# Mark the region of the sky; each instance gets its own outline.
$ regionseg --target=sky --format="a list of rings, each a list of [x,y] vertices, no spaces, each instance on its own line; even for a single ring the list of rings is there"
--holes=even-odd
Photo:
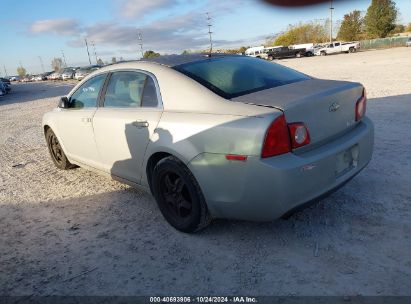
[[[96,59],[95,54],[104,61],[111,62],[112,56],[129,60],[141,58],[138,32],[142,33],[143,50],[153,50],[162,54],[180,53],[184,50],[199,50],[208,48],[209,42],[206,12],[210,14],[212,26],[214,49],[261,45],[268,37],[285,30],[289,24],[310,21],[322,23],[329,15],[329,2],[308,7],[290,8],[270,6],[261,0],[73,0],[67,1],[45,0],[2,1],[2,27],[0,27],[0,75],[17,75],[16,69],[21,64],[29,73],[34,74],[51,70],[51,62],[54,57],[64,58],[68,66],[82,66],[90,64],[85,43],[85,37],[88,41],[91,62],[95,65]],[[355,9],[365,12],[372,0],[334,0],[334,20],[338,22],[347,13]],[[411,0],[394,0],[400,12],[399,23],[406,24],[411,23]]]

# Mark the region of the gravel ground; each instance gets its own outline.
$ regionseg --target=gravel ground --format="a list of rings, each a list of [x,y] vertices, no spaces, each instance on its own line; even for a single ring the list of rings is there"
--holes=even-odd
[[[411,142],[409,138],[411,111],[411,49],[399,48],[390,50],[365,52],[355,54],[283,60],[278,62],[317,77],[359,81],[367,87],[369,97],[368,114],[375,123],[375,153],[372,161],[366,169],[343,188],[328,198],[286,220],[277,220],[270,223],[259,223],[219,220],[200,233],[189,235],[174,231],[164,220],[150,195],[80,168],[68,171],[57,171],[49,158],[41,128],[41,116],[56,105],[57,96],[67,93],[71,85],[58,83],[13,84],[13,93],[0,99],[0,257],[0,295],[219,295],[236,294],[259,295],[411,295]]]

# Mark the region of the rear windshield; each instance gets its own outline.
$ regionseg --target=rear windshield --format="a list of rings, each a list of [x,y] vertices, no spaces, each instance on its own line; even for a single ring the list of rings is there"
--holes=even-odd
[[[222,97],[229,99],[255,92],[287,84],[310,79],[307,75],[301,73],[283,66],[259,59],[243,56],[233,57],[219,57],[175,66],[174,69],[184,74],[197,81]]]

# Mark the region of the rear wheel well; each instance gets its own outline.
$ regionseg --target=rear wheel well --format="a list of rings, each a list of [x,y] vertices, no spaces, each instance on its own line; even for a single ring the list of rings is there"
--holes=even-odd
[[[149,185],[151,193],[152,191],[152,184],[151,179],[152,181],[152,175],[154,168],[159,161],[167,157],[172,156],[172,154],[164,152],[157,152],[150,156],[150,157],[147,162],[146,170],[147,180],[147,181]]]

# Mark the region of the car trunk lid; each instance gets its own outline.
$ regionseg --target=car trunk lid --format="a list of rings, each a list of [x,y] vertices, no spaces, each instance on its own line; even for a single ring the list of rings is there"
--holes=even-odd
[[[356,102],[361,98],[363,91],[363,86],[358,83],[339,81],[315,79],[308,80],[281,86],[237,97],[232,99],[233,101],[247,103],[262,106],[268,106],[279,109],[284,112],[287,123],[302,122],[307,126],[311,139],[310,146],[323,143],[336,137],[354,127],[356,123],[355,116],[355,112]]]

